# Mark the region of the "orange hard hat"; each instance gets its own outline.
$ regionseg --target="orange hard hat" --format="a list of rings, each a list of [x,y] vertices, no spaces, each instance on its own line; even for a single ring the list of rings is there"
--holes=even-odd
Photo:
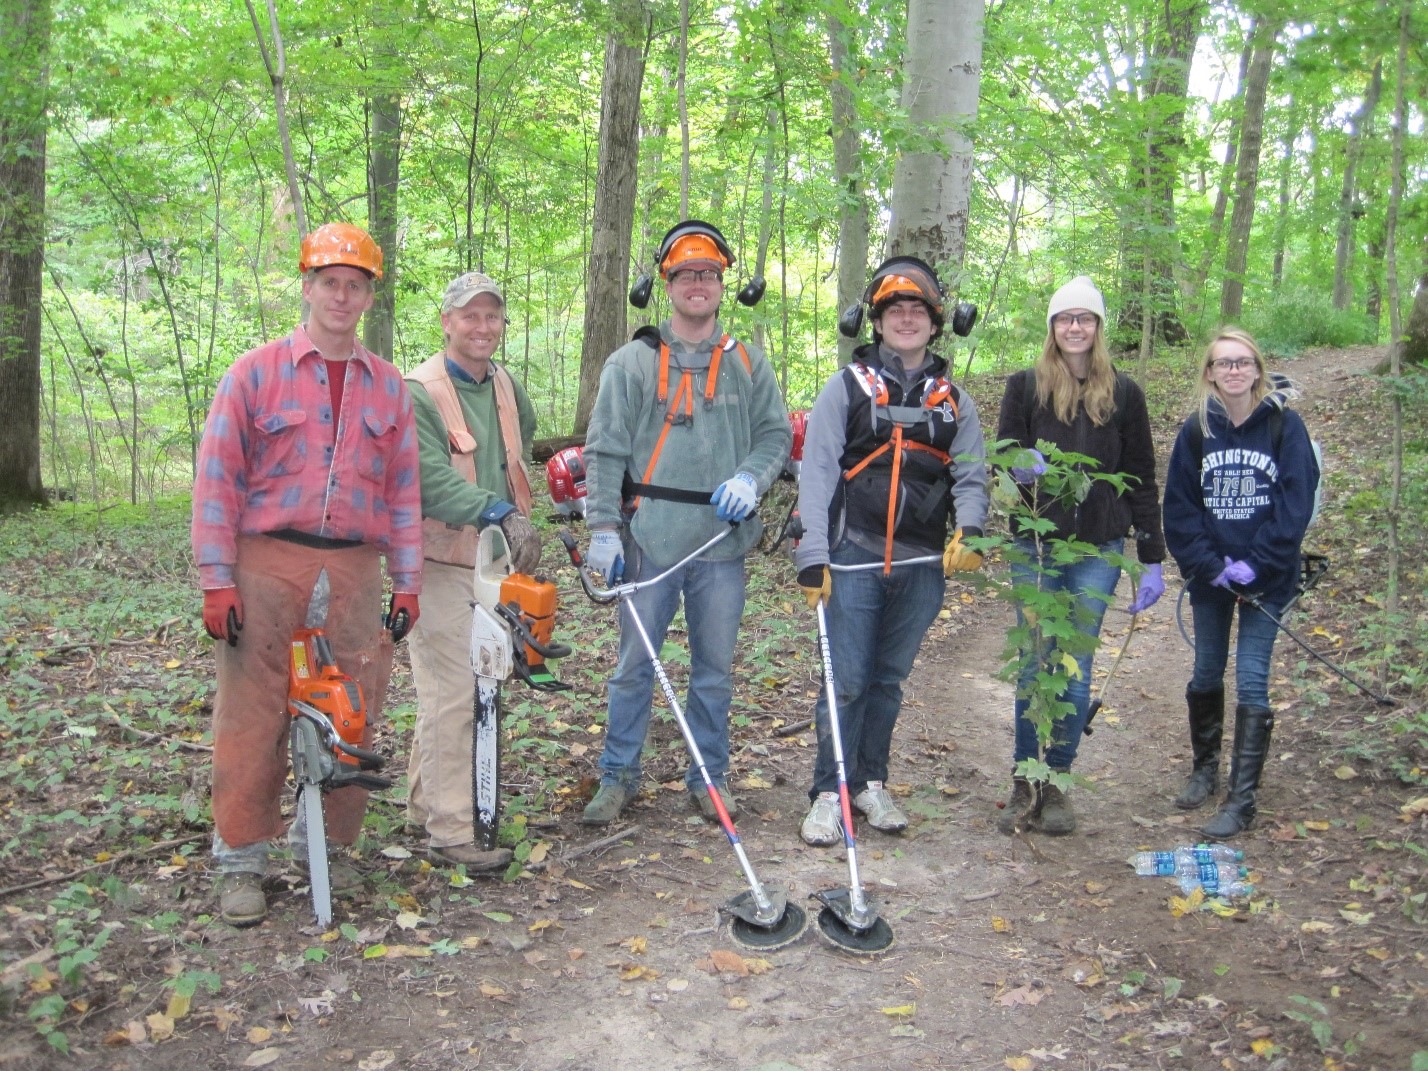
[[[354,225],[338,222],[324,224],[308,234],[301,243],[299,267],[300,272],[340,265],[355,267],[378,279],[382,278],[383,255],[379,246],[365,230]]]
[[[691,219],[679,223],[668,232],[662,242],[659,254],[660,275],[667,279],[672,273],[689,268],[709,267],[722,272],[734,264],[734,255],[718,228],[704,221]]]
[[[939,281],[929,265],[915,257],[901,256],[889,259],[876,271],[865,295],[865,301],[876,311],[886,303],[903,298],[920,300],[937,316],[943,311],[943,292]]]

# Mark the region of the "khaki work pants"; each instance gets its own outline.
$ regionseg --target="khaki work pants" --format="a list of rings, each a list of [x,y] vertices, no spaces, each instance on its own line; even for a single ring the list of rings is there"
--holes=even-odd
[[[408,821],[426,829],[432,848],[474,844],[472,781],[475,680],[470,657],[474,569],[428,560],[424,564],[421,615],[411,635],[409,652],[418,700],[418,711],[408,771],[409,784]]]
[[[289,714],[286,708],[291,638],[295,630],[304,626],[312,589],[321,569],[327,568],[332,597],[324,629],[340,669],[357,680],[365,698],[367,722],[363,745],[370,747],[389,681],[393,651],[390,635],[382,626],[382,588],[379,552],[369,545],[337,550],[312,549],[267,536],[238,536],[235,580],[243,605],[243,625],[236,648],[220,642],[217,648],[217,690],[214,703],[212,804],[216,829],[228,847],[239,848],[278,837],[284,830],[280,804],[289,763]],[[351,845],[361,828],[368,792],[351,786],[324,795],[325,826],[329,843]]]

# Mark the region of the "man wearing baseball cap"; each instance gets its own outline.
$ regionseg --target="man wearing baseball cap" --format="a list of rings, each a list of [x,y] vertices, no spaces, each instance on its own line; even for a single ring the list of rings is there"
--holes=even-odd
[[[481,850],[475,843],[472,788],[472,730],[475,682],[470,660],[473,578],[479,530],[499,526],[516,572],[531,573],[540,562],[541,542],[530,521],[531,495],[526,466],[536,428],[536,413],[523,387],[493,360],[505,332],[506,310],[501,288],[482,272],[466,272],[450,282],[443,295],[440,318],[446,346],[409,374],[420,450],[424,583],[423,618],[413,633],[410,654],[419,707],[409,768],[409,822],[426,830],[432,855],[440,861],[463,864],[469,873],[502,870],[513,858],[510,849]]]
[[[398,369],[357,341],[357,325],[373,301],[373,283],[382,273],[382,252],[365,230],[346,223],[328,223],[302,239],[299,268],[310,317],[288,335],[249,352],[234,362],[217,387],[199,449],[193,493],[192,542],[203,595],[203,625],[217,645],[217,687],[214,699],[212,805],[221,918],[237,927],[256,925],[267,915],[263,883],[271,840],[284,830],[280,806],[287,766],[289,649],[294,631],[304,625],[315,585],[325,571],[331,595],[323,626],[338,665],[360,683],[367,704],[367,747],[385,697],[395,643],[417,619],[422,576],[418,452],[411,400]],[[350,847],[362,827],[367,791],[351,785],[325,794],[327,843]],[[347,862],[333,862],[328,869],[333,893],[360,889],[362,876]],[[288,833],[299,867],[306,858],[306,831],[299,821]],[[395,591],[383,627],[381,556]]]

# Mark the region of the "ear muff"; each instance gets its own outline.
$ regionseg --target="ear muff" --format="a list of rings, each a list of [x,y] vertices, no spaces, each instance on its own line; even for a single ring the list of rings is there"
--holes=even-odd
[[[838,321],[838,331],[846,338],[855,339],[859,336],[865,317],[865,305],[861,301],[848,306],[840,315]]]
[[[736,299],[740,304],[751,308],[757,305],[764,295],[766,288],[765,278],[761,275],[756,275],[747,282],[737,295]]]
[[[970,334],[978,320],[978,309],[975,304],[964,302],[957,304],[951,320],[951,326],[953,333],[961,337],[966,337]]]
[[[628,299],[631,305],[639,309],[645,309],[648,305],[652,296],[653,284],[653,277],[648,273],[642,273],[635,281],[628,294]]]

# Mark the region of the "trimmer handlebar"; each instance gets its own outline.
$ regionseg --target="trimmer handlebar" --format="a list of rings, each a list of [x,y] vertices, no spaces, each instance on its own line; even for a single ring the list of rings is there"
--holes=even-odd
[[[739,527],[740,521],[730,521],[727,526],[699,547],[661,572],[636,582],[627,582],[608,589],[597,588],[588,576],[589,568],[573,536],[568,529],[562,528],[559,533],[559,537],[579,575],[583,587],[588,597],[598,603],[606,604],[631,595],[640,590],[654,585],[717,545]]]

